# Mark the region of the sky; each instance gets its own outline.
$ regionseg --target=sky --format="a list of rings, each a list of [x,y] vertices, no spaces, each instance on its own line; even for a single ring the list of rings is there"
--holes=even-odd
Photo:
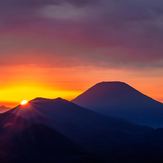
[[[162,44],[163,40],[163,0],[13,0],[0,0],[0,68],[1,74],[0,87],[0,104],[14,106],[24,99],[29,100],[36,97],[46,97],[51,98],[62,97],[68,99],[72,99],[91,86],[102,81],[122,81],[127,83],[153,98],[163,102],[163,48]]]

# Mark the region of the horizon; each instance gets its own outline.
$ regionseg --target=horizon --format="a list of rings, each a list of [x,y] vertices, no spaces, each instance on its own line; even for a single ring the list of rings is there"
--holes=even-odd
[[[0,102],[0,106],[10,107],[11,108],[16,107],[16,106],[21,104],[22,101],[28,101],[28,102],[34,99],[38,98],[49,99],[54,100],[59,98],[64,99],[70,101],[71,101],[86,91],[94,86],[98,85],[96,84],[107,83],[118,83],[116,82],[121,83],[123,83],[128,85],[135,89],[141,93],[159,102],[162,103],[161,99],[160,102],[159,100],[152,97],[147,94],[146,94],[143,92],[142,92],[136,88],[129,84],[125,82],[121,81],[117,81],[113,80],[114,81],[104,81],[96,83],[88,88],[82,91],[78,94],[77,95],[70,98],[67,98],[62,96],[56,95],[55,97],[51,96],[39,96],[39,95],[34,97],[34,96],[30,98],[24,98],[23,100],[23,97],[20,101],[6,102]]]

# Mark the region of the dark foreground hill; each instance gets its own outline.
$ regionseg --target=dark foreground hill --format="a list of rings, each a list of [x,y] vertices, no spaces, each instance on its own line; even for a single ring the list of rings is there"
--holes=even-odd
[[[163,132],[161,129],[157,130],[150,128],[129,123],[118,119],[107,117],[74,104],[60,98],[52,100],[48,99],[38,98],[29,102],[29,104],[25,106],[19,106],[10,111],[0,115],[0,160],[2,163],[33,162],[44,162],[69,163],[74,162],[93,163],[97,162],[101,163],[106,162],[133,162],[135,163],[140,162],[144,163],[146,161],[163,161],[163,153],[162,140]]]
[[[0,137],[0,163],[26,163],[33,162],[46,163],[44,162],[50,163],[57,162],[55,163],[66,162],[71,163],[82,162],[80,163],[89,162],[94,162],[95,159],[91,158],[91,155],[83,151],[83,149],[72,141],[57,131],[46,126],[42,124],[33,123],[18,116],[17,115],[17,110],[11,111],[0,117],[1,122]]]
[[[97,112],[101,113],[105,115],[121,118],[134,123],[142,125],[145,125],[158,128],[163,126],[163,104],[143,94],[127,84],[122,82],[103,82],[97,84],[73,100],[73,102],[79,105],[90,109]]]

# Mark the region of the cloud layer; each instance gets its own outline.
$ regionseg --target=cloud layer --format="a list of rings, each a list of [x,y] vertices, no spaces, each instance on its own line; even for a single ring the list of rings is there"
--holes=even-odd
[[[159,0],[77,0],[14,0],[4,0],[0,2],[0,65],[11,64],[36,64],[44,66],[93,66],[118,67],[146,68],[163,67],[163,49],[162,45],[163,39],[163,1]]]

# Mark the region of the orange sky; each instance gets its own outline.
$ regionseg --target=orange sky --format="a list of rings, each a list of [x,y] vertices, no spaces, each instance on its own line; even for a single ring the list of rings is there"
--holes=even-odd
[[[160,101],[163,101],[163,82],[162,84],[163,77],[160,76],[157,70],[158,76],[155,72],[155,70],[149,72],[151,76],[149,78],[149,74],[145,70],[141,72],[137,71],[122,69],[119,70],[115,69],[111,69],[100,67],[89,67],[83,68],[85,67],[59,68],[41,67],[32,65],[24,66],[12,66],[3,66],[1,69],[1,76],[0,87],[0,103],[9,106],[14,106],[20,103],[21,100],[25,99],[30,100],[36,97],[41,97],[52,98],[61,97],[70,100],[98,82],[105,81],[123,81],[131,85],[142,92]]]

